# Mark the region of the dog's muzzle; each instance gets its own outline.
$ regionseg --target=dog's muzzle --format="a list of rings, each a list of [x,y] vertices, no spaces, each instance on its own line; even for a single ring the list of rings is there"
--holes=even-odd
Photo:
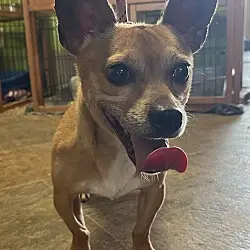
[[[167,137],[161,137],[166,139],[152,139],[144,138],[138,135],[132,134],[123,127],[117,118],[109,113],[107,109],[102,109],[104,115],[109,125],[114,131],[121,142],[124,146],[126,150],[129,157],[134,164],[136,168],[136,173],[138,174],[142,172],[149,174],[153,174],[166,171],[170,169],[176,170],[176,171],[181,173],[185,171],[188,163],[187,156],[184,151],[179,148],[175,147],[169,147],[167,141]],[[169,117],[175,113],[178,121],[178,126],[172,124],[170,127],[172,129],[171,134],[172,134],[182,125],[180,121],[182,120],[180,114],[177,112],[162,112],[161,115]],[[166,123],[166,117],[164,119],[157,123],[158,127],[160,124],[163,128],[164,123]]]

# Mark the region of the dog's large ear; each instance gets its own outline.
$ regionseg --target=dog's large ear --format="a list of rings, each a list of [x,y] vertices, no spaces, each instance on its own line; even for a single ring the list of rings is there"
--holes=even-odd
[[[78,53],[85,39],[89,36],[102,34],[115,24],[116,18],[112,8],[106,0],[55,0],[55,9],[58,19],[58,26],[59,38],[62,45],[71,53],[75,55]]]
[[[204,44],[208,33],[209,27],[214,15],[218,5],[218,0],[167,0],[162,17],[160,23],[164,25],[171,25],[186,41],[190,47],[193,53],[197,52]]]

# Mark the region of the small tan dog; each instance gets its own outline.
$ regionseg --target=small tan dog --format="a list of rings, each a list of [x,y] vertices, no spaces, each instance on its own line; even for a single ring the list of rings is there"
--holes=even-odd
[[[73,234],[72,250],[90,250],[89,232],[85,224],[82,209],[81,194],[94,194],[114,199],[134,190],[139,189],[137,221],[133,233],[133,250],[154,250],[149,237],[151,226],[165,198],[165,181],[166,171],[171,168],[181,172],[185,170],[187,163],[186,155],[179,148],[167,148],[166,139],[181,136],[186,127],[187,117],[184,109],[189,97],[192,78],[193,56],[204,44],[210,23],[217,6],[217,0],[168,0],[162,16],[157,25],[149,25],[138,23],[117,24],[114,12],[106,0],[56,0],[56,11],[59,22],[59,34],[62,45],[70,52],[76,56],[78,73],[81,81],[77,99],[64,115],[54,137],[52,156],[52,177],[54,188],[54,204],[57,211]]]

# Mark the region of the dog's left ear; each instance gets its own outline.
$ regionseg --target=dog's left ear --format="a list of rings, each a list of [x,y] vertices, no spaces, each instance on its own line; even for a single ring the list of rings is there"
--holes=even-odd
[[[195,53],[202,48],[205,42],[208,33],[209,27],[217,8],[218,0],[167,0],[162,17],[160,23],[164,25],[171,25],[184,39],[190,47],[192,52]]]

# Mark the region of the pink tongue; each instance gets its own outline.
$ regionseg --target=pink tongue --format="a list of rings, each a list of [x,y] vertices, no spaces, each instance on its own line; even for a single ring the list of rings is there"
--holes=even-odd
[[[136,161],[136,166],[137,172],[163,172],[171,169],[181,173],[185,172],[188,164],[188,159],[186,153],[182,149],[175,147],[170,148],[163,145],[166,143],[162,140],[155,140],[143,139],[133,136],[131,138],[135,153]]]

